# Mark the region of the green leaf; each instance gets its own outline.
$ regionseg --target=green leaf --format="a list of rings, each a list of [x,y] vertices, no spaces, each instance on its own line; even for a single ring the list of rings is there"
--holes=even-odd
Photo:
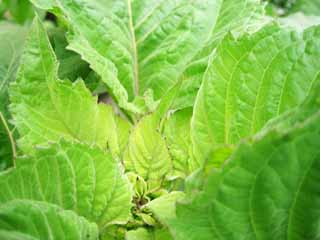
[[[300,12],[302,12],[307,15],[311,15],[320,16],[320,2],[317,0],[296,0],[292,7],[289,11],[289,13]]]
[[[139,228],[135,230],[131,230],[126,233],[126,240],[174,240],[167,229],[156,229],[152,231],[148,231],[148,230],[143,228]]]
[[[6,118],[10,116],[9,115],[7,110],[7,106],[9,103],[7,89],[10,83],[15,80],[17,70],[25,39],[27,28],[12,23],[6,22],[0,22],[0,50],[1,48],[0,57],[0,112],[2,112]]]
[[[98,240],[98,227],[93,223],[91,223],[82,217],[77,216],[74,212],[64,210],[54,205],[42,202],[23,200],[15,200],[0,206],[0,233],[1,239],[31,240],[52,239],[89,240]]]
[[[37,238],[33,237],[32,236],[23,234],[19,232],[13,231],[0,230],[0,237],[1,239],[12,240],[37,240]]]
[[[122,227],[118,225],[112,225],[103,229],[103,231],[100,231],[100,240],[124,240],[125,232],[125,227]]]
[[[185,195],[183,192],[172,192],[170,193],[162,196],[153,200],[145,205],[144,208],[145,208],[151,211],[160,222],[164,224],[164,225],[168,223],[168,221],[175,218],[176,216],[176,202],[184,199]]]
[[[151,188],[160,185],[162,181],[171,172],[172,168],[172,164],[165,140],[160,133],[158,129],[158,118],[154,117],[156,115],[148,115],[140,120],[140,122],[135,126],[130,135],[128,145],[124,155],[124,164],[127,171],[131,171],[136,173],[145,179],[150,184]]]
[[[88,147],[87,145],[63,141],[46,148],[40,148],[30,157],[19,157],[17,160],[17,168],[3,173],[0,177],[1,186],[0,193],[0,202],[6,202],[15,199],[29,199],[49,202],[60,206],[65,209],[74,211],[90,220],[95,222],[101,227],[106,225],[115,223],[120,224],[125,223],[128,219],[130,214],[132,193],[131,188],[127,179],[122,172],[118,162],[114,160],[111,155],[104,152],[97,147]]]
[[[174,108],[179,109],[193,106],[197,93],[199,89],[208,63],[208,59],[222,39],[230,32],[236,36],[240,36],[248,32],[254,32],[262,27],[268,21],[265,16],[264,11],[264,5],[258,0],[221,0],[217,1],[213,1],[217,4],[216,8],[220,10],[215,12],[215,21],[212,21],[213,24],[210,35],[205,44],[198,53],[188,65],[181,76],[183,82],[181,91],[175,103]]]
[[[33,0],[32,2],[38,7],[52,10],[65,18],[72,28],[69,48],[79,53],[102,78],[108,86],[121,107],[125,107],[127,100],[133,100],[134,96],[141,95],[151,87],[157,100],[176,83],[183,70],[204,45],[210,34],[219,11],[220,1],[204,1],[200,0],[192,1],[183,0],[171,1],[129,1],[125,0],[115,1],[106,0],[102,1],[89,1],[79,0],[75,1],[65,0],[54,1],[46,0]]]
[[[249,239],[302,239],[317,239],[319,232],[318,224],[320,219],[318,210],[319,206],[318,178],[320,169],[320,113],[319,84],[302,106],[279,118],[254,137],[242,143],[233,154],[228,162],[220,171],[212,174],[206,188],[205,193],[189,204],[177,205],[177,219],[171,223],[177,240],[187,239],[191,240],[224,239],[228,240]]]
[[[231,153],[234,145],[238,144],[241,139],[253,135],[258,131],[271,119],[294,107],[298,106],[305,98],[314,84],[319,81],[320,33],[320,27],[309,28],[303,33],[281,28],[276,25],[269,25],[253,35],[247,35],[237,40],[229,35],[222,42],[210,62],[195,104],[191,130],[191,136],[194,147],[194,153],[200,165],[204,163],[205,159],[215,166],[220,165]]]
[[[173,167],[175,172],[174,174],[178,176],[185,177],[191,173],[194,170],[192,152],[190,132],[190,122],[192,114],[192,108],[185,108],[187,109],[180,110],[173,113],[169,116],[167,121],[165,122],[164,133],[169,150],[169,152],[172,157]]]
[[[159,187],[159,185],[167,176],[167,179],[171,178],[173,169],[171,157],[169,153],[167,144],[164,137],[162,135],[162,130],[165,119],[181,87],[181,81],[178,81],[161,99],[154,112],[142,118],[134,127],[130,135],[126,151],[124,157],[124,163],[127,171],[133,171],[148,181],[150,190],[154,187]]]
[[[2,113],[0,111],[0,172],[10,167],[14,166],[14,164],[16,156],[16,151],[14,137],[13,139],[12,133]]]
[[[126,234],[126,240],[151,240],[152,238],[150,234],[147,229],[142,228],[138,228],[140,229],[128,231]]]
[[[12,104],[11,109],[14,119],[15,124],[20,134],[19,146],[26,152],[30,152],[33,146],[38,144],[45,145],[49,141],[56,141],[62,138],[72,140],[76,140],[90,144],[96,144],[103,149],[110,147],[115,156],[119,153],[119,149],[115,124],[113,111],[111,107],[104,104],[97,104],[97,97],[93,97],[83,82],[79,80],[74,83],[59,80],[57,74],[58,64],[42,24],[36,19],[26,41],[26,46],[22,57],[21,64],[16,82],[12,86],[10,90]]]
[[[159,101],[159,103],[153,113],[152,113],[158,125],[161,129],[162,131],[164,121],[168,113],[172,107],[175,100],[181,88],[181,81],[178,81],[175,85],[168,90],[161,98]]]
[[[114,116],[115,122],[116,131],[117,135],[115,138],[118,142],[117,144],[119,147],[119,153],[123,153],[125,150],[127,146],[131,129],[132,127],[130,123],[122,118],[118,116]],[[123,155],[121,154],[120,154],[121,156]]]

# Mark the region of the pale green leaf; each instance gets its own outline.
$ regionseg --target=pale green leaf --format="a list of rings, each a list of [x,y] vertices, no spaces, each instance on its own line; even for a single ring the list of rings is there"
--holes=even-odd
[[[178,81],[174,86],[169,89],[161,98],[156,108],[152,114],[153,114],[153,116],[157,122],[158,125],[161,129],[162,131],[163,124],[166,116],[172,107],[181,88],[181,81]]]
[[[190,132],[190,124],[192,113],[192,108],[185,108],[187,109],[180,110],[173,113],[169,116],[167,121],[165,122],[164,133],[169,150],[169,152],[172,157],[173,166],[174,170],[174,175],[185,177],[191,173],[194,170],[192,152]]]
[[[97,225],[89,222],[82,217],[77,216],[74,212],[64,210],[52,204],[34,201],[24,200],[15,200],[1,205],[0,208],[0,233],[1,239],[12,240],[10,239],[23,240],[40,240],[44,239],[49,240],[61,239],[80,240],[97,240],[99,235]]]
[[[142,228],[138,228],[140,229],[128,231],[126,234],[126,240],[152,240],[152,238],[150,234],[147,229]]]
[[[319,207],[319,194],[318,187],[320,166],[320,111],[319,87],[314,89],[312,94],[302,106],[276,120],[260,133],[251,139],[242,143],[233,154],[227,164],[224,165],[221,171],[212,174],[204,193],[191,203],[177,206],[177,219],[172,222],[172,229],[175,233],[176,239],[200,240],[215,239],[237,240],[242,239],[250,240],[291,239],[299,240],[312,239],[317,239],[320,233],[318,225],[320,220]]]
[[[143,207],[151,211],[159,221],[165,225],[170,220],[175,218],[176,216],[176,202],[184,199],[185,195],[183,192],[172,192],[155,199],[151,201]]]
[[[241,139],[253,135],[258,131],[271,119],[300,104],[308,94],[312,86],[320,80],[319,74],[320,64],[318,60],[320,56],[320,27],[309,28],[303,33],[281,28],[276,25],[271,25],[252,35],[247,35],[237,40],[229,35],[222,41],[210,62],[195,104],[191,130],[191,135],[194,146],[194,152],[200,165],[207,159],[211,164],[220,165],[232,151],[234,145],[238,144]]]
[[[100,232],[100,240],[124,240],[125,232],[125,228],[121,226],[117,225],[111,225],[105,228],[101,231]]]
[[[148,230],[144,228],[139,228],[135,230],[131,230],[126,233],[126,237],[125,240],[173,240],[172,236],[171,235],[167,229],[162,229]]]
[[[120,154],[124,152],[127,146],[131,129],[132,127],[130,123],[122,118],[117,116],[113,116],[115,117],[115,125],[117,129],[116,134],[117,132],[117,136],[116,138],[118,141],[119,150]]]
[[[17,168],[3,173],[0,177],[1,186],[0,193],[0,202],[6,202],[15,199],[31,199],[53,203],[60,206],[65,209],[72,210],[103,227],[108,224],[117,223],[124,223],[129,219],[131,204],[131,188],[127,179],[122,172],[118,162],[114,160],[111,155],[104,152],[97,147],[88,147],[87,145],[62,141],[58,144],[53,144],[46,148],[41,148],[37,149],[32,157],[22,158],[17,158]]]
[[[208,64],[208,60],[209,59],[205,58],[200,60],[192,62],[185,70],[183,74],[180,78],[181,82],[182,80],[182,85],[179,93],[172,107],[172,109],[181,109],[189,107],[193,107],[196,97],[197,93],[199,90],[203,77],[204,74]]]
[[[15,124],[20,134],[19,146],[26,152],[30,152],[34,145],[45,144],[49,141],[56,141],[62,138],[81,141],[90,144],[96,144],[103,149],[110,147],[112,151],[116,156],[119,152],[118,140],[114,138],[117,134],[114,119],[114,114],[112,108],[103,104],[97,104],[97,97],[93,97],[83,82],[79,80],[74,83],[59,80],[57,74],[58,65],[45,31],[38,19],[35,19],[33,26],[26,41],[26,46],[22,57],[21,64],[16,82],[12,86],[10,90],[11,99],[12,103],[11,108]]]
[[[153,116],[155,115],[148,115],[140,120],[137,124],[133,129],[130,135],[128,145],[124,155],[124,164],[127,171],[132,171],[136,173],[142,177],[152,185],[159,185],[172,170],[172,164],[165,140],[160,133],[158,129],[158,119]]]

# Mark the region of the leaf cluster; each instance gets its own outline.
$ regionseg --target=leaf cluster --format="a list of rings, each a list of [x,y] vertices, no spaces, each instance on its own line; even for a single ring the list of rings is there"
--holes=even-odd
[[[286,12],[266,12],[266,5],[259,0],[178,0],[172,1],[140,0],[50,0],[10,1],[2,0],[0,6],[0,239],[17,240],[67,239],[74,240],[202,240],[276,239],[319,240],[320,204],[319,188],[320,158],[320,6],[317,0],[275,1]]]

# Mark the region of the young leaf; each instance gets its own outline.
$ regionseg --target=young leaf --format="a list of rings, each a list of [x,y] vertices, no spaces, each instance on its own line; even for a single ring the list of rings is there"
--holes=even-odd
[[[65,209],[72,210],[92,221],[96,222],[100,227],[114,223],[121,224],[126,222],[129,217],[131,205],[131,188],[128,181],[124,176],[117,162],[108,154],[96,147],[89,147],[86,145],[62,141],[58,144],[53,144],[48,148],[38,149],[31,158],[17,158],[17,168],[3,173],[0,177],[1,186],[0,193],[0,202],[6,202],[15,199],[29,199],[43,201],[53,203],[60,206]]]
[[[185,177],[191,173],[196,165],[194,166],[193,162],[191,142],[190,131],[190,122],[192,114],[192,108],[185,108],[187,109],[180,110],[170,115],[168,119],[165,123],[164,134],[169,150],[170,155],[172,156],[173,166],[175,172],[174,174],[178,176]]]
[[[152,231],[148,231],[148,230],[143,228],[139,228],[135,230],[131,230],[126,233],[126,240],[173,240],[172,236],[171,235],[167,229],[156,229]]]
[[[1,239],[31,240],[52,239],[88,240],[97,240],[99,235],[97,225],[89,222],[82,217],[77,216],[74,212],[64,210],[52,204],[34,201],[24,200],[16,200],[0,205],[0,235]]]
[[[184,199],[185,195],[183,192],[172,192],[170,193],[162,196],[153,200],[144,206],[144,208],[150,210],[161,223],[165,224],[176,217],[175,212],[176,214],[176,202]]]
[[[59,80],[57,74],[58,65],[45,31],[39,20],[35,19],[27,40],[25,50],[22,57],[21,64],[16,82],[12,86],[10,90],[11,100],[12,101],[11,110],[16,126],[20,134],[19,146],[26,152],[30,152],[33,146],[38,144],[45,145],[49,141],[56,141],[62,138],[81,141],[90,144],[96,144],[103,149],[107,149],[109,145],[116,156],[119,152],[114,145],[118,144],[115,138],[117,136],[112,108],[102,104],[97,104],[97,98],[92,96],[90,92],[80,80],[73,83]]]
[[[162,134],[162,126],[169,111],[181,87],[181,81],[178,81],[161,99],[161,100],[154,112],[142,118],[136,125],[130,135],[127,148],[125,152],[124,163],[127,171],[133,171],[141,176],[148,181],[150,188],[159,187],[161,183],[165,178],[165,176],[169,179],[172,175],[173,165],[171,157],[169,153],[166,141]]]
[[[151,236],[151,234],[147,231],[149,230],[142,228],[138,228],[140,229],[128,231],[126,234],[126,240],[148,240],[152,239]]]
[[[302,106],[277,120],[255,137],[241,144],[221,171],[213,174],[206,188],[205,193],[189,204],[177,206],[177,219],[171,223],[176,234],[176,239],[204,240],[217,238],[222,240],[255,239],[316,239],[319,234],[318,224],[319,220],[319,196],[317,188],[320,158],[320,130],[319,126],[320,116],[319,112],[320,100],[318,95],[319,87],[314,89],[310,97]]]
[[[128,145],[124,155],[124,164],[127,171],[132,171],[136,173],[142,177],[150,183],[152,188],[160,185],[161,181],[172,171],[172,164],[170,156],[167,147],[166,143],[162,136],[158,130],[158,119],[153,116],[155,115],[148,115],[142,119],[134,128],[130,135]]]
[[[225,38],[219,46],[209,65],[195,104],[191,130],[191,135],[194,146],[194,152],[200,165],[207,158],[213,158],[214,165],[220,165],[240,139],[254,134],[262,128],[269,120],[294,107],[301,103],[314,84],[319,81],[320,34],[320,27],[315,27],[307,30],[303,33],[295,32],[289,29],[283,29],[275,25],[271,25],[252,35],[248,35],[236,40],[230,35]],[[217,157],[216,150],[223,157]]]
[[[116,116],[114,116],[115,120],[115,124],[117,136],[114,138],[117,140],[117,144],[119,147],[119,152],[121,156],[123,155],[122,153],[124,152],[127,146],[129,138],[131,128],[132,128],[131,124],[127,121],[120,117]]]

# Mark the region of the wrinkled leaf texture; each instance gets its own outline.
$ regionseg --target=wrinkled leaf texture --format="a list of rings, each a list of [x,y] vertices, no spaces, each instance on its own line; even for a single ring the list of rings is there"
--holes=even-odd
[[[218,167],[228,156],[234,147],[243,138],[254,135],[271,119],[299,105],[309,93],[311,88],[320,80],[319,73],[320,64],[318,60],[320,56],[320,28],[316,26],[308,29],[301,33],[288,28],[282,28],[275,24],[271,24],[254,34],[244,36],[239,39],[235,39],[230,35],[226,36],[217,49],[210,62],[196,100],[191,126],[191,136],[194,147],[194,153],[200,166],[208,158]],[[226,154],[221,156],[221,152],[225,152]]]

